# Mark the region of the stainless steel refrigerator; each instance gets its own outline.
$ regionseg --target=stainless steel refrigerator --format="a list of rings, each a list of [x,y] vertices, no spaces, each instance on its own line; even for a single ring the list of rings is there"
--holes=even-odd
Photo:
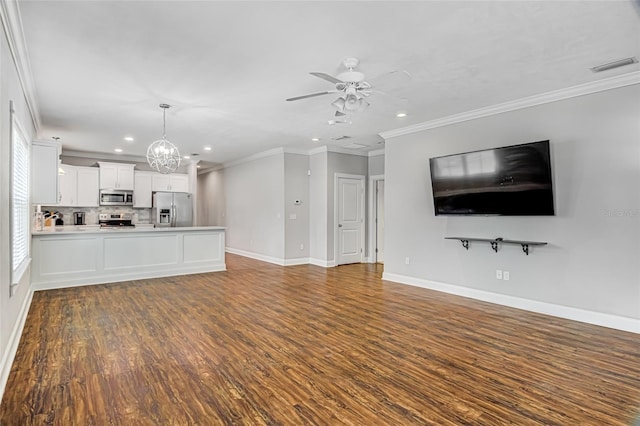
[[[157,227],[188,227],[193,225],[193,201],[191,193],[157,192],[153,192],[152,199],[152,223]]]

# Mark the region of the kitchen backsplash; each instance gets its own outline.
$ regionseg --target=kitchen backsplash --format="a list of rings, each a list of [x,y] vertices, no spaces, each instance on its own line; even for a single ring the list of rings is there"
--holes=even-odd
[[[63,216],[64,225],[73,225],[73,212],[85,212],[85,224],[89,225],[98,224],[99,214],[104,213],[131,213],[133,216],[133,224],[140,224],[151,223],[151,209],[134,208],[125,206],[113,206],[111,207],[105,206],[89,208],[83,207],[68,207],[46,206],[41,206],[41,212],[48,211],[61,213]],[[35,205],[33,211],[37,211]]]

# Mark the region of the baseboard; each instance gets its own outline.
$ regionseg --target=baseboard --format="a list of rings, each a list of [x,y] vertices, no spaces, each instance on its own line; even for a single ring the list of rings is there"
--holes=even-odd
[[[29,288],[28,294],[24,301],[15,325],[9,338],[7,347],[2,356],[0,364],[0,402],[2,399],[9,376],[12,364],[14,360],[29,310],[33,296],[33,289]]]
[[[306,264],[310,264],[327,268],[336,266],[334,260],[328,261],[312,258],[299,258],[289,259],[277,258],[234,248],[226,247],[226,252],[233,254],[282,266],[292,266]]]
[[[294,258],[292,259],[285,259],[284,262],[284,266],[291,266],[309,264],[309,258]]]
[[[597,312],[532,300],[465,287],[390,273],[383,273],[382,278],[384,280],[420,287],[483,301],[543,314],[615,329],[640,334],[640,320],[632,318]]]
[[[310,264],[327,268],[331,267],[335,267],[335,261],[331,260],[325,260],[313,258],[310,258],[309,261]]]
[[[238,255],[270,263],[282,266],[285,266],[285,259],[281,258],[277,258],[243,250],[226,247],[225,252]]]

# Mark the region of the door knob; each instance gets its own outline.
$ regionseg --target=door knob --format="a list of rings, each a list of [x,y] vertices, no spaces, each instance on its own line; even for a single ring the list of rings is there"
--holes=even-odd
[[[342,227],[343,225],[342,224],[338,224],[338,227]]]

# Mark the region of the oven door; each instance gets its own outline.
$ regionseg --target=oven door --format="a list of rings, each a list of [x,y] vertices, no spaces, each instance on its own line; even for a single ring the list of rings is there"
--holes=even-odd
[[[107,206],[112,206],[133,205],[133,191],[106,190],[100,190],[100,205]]]

